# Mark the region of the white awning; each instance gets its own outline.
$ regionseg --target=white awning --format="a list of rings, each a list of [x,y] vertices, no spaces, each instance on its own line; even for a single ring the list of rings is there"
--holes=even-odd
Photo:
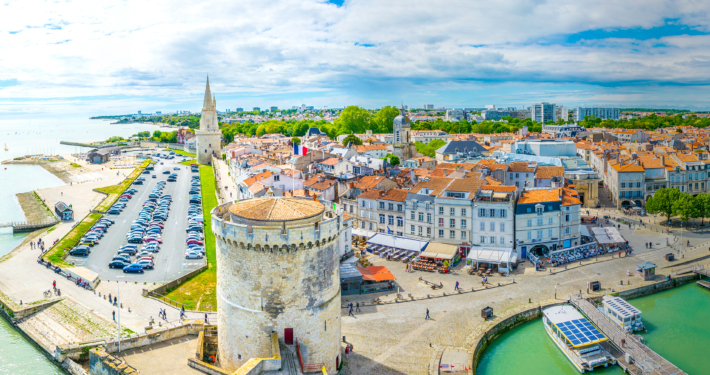
[[[513,263],[517,262],[517,253],[511,248],[476,247],[472,247],[467,257],[469,259],[476,262],[500,264]]]
[[[367,244],[379,245],[396,249],[420,252],[424,250],[428,246],[429,242],[394,236],[381,233],[377,233],[372,237],[367,240]]]
[[[588,227],[586,225],[582,225],[580,226],[581,230],[581,233],[583,236],[592,237],[592,235],[589,231]]]
[[[623,243],[626,241],[616,228],[610,227],[605,227],[601,228],[597,227],[593,227],[592,231],[598,243],[603,244],[610,244]]]
[[[376,234],[374,231],[371,231],[359,228],[353,228],[352,233],[352,234],[357,236],[370,238]]]

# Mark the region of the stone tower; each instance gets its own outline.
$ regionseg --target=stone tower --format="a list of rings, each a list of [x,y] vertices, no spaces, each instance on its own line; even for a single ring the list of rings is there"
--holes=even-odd
[[[197,154],[197,163],[205,165],[211,164],[211,160],[212,156],[221,157],[221,131],[219,130],[218,121],[216,110],[216,100],[211,93],[209,83],[209,79],[207,76],[207,80],[199,131],[195,131],[197,142],[196,150]]]
[[[400,163],[403,163],[405,159],[411,158],[412,154],[411,149],[410,124],[410,120],[406,115],[406,114],[403,104],[400,108],[400,113],[393,121],[393,148],[394,155],[400,157]]]
[[[341,360],[341,304],[338,245],[340,232],[344,230],[342,214],[314,200],[291,197],[264,197],[222,204],[212,211],[212,229],[216,237],[219,359],[223,369],[231,373],[252,358],[271,358],[271,334],[275,333],[286,341],[290,337],[300,345],[304,363],[322,364],[329,374],[336,374],[336,366]]]

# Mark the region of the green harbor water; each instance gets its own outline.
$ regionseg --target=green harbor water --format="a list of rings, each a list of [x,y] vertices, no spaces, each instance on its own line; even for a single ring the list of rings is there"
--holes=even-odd
[[[707,354],[710,349],[710,292],[692,283],[670,290],[628,301],[642,311],[642,318],[648,330],[644,335],[646,342],[652,349],[690,375],[710,374],[710,355]],[[551,374],[572,375],[579,373],[546,334],[540,319],[524,324],[504,334],[496,340],[486,349],[477,369],[477,375],[547,375]],[[617,365],[609,368],[599,368],[594,370],[594,374],[615,375],[624,373]]]

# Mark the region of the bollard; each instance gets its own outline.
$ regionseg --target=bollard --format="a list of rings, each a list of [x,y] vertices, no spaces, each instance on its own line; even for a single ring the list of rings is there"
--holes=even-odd
[[[531,303],[531,298],[529,298],[529,303]]]

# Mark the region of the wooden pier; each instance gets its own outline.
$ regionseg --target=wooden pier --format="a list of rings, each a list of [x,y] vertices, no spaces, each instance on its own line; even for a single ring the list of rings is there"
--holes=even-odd
[[[572,296],[570,302],[575,306],[598,328],[610,339],[606,341],[621,353],[617,359],[620,366],[627,372],[633,374],[678,375],[687,375],[687,374],[643,344],[635,335],[628,334],[616,325],[611,323],[596,307],[592,302],[578,296]],[[626,344],[622,346],[622,338]],[[631,357],[628,362],[627,357]]]
[[[36,223],[20,222],[10,222],[0,223],[0,228],[10,228],[12,231],[12,233],[31,232],[35,230],[44,228],[52,226],[58,223],[58,220],[54,219]]]
[[[699,280],[701,281],[697,281],[697,285],[698,285],[706,289],[710,290],[710,282]]]

